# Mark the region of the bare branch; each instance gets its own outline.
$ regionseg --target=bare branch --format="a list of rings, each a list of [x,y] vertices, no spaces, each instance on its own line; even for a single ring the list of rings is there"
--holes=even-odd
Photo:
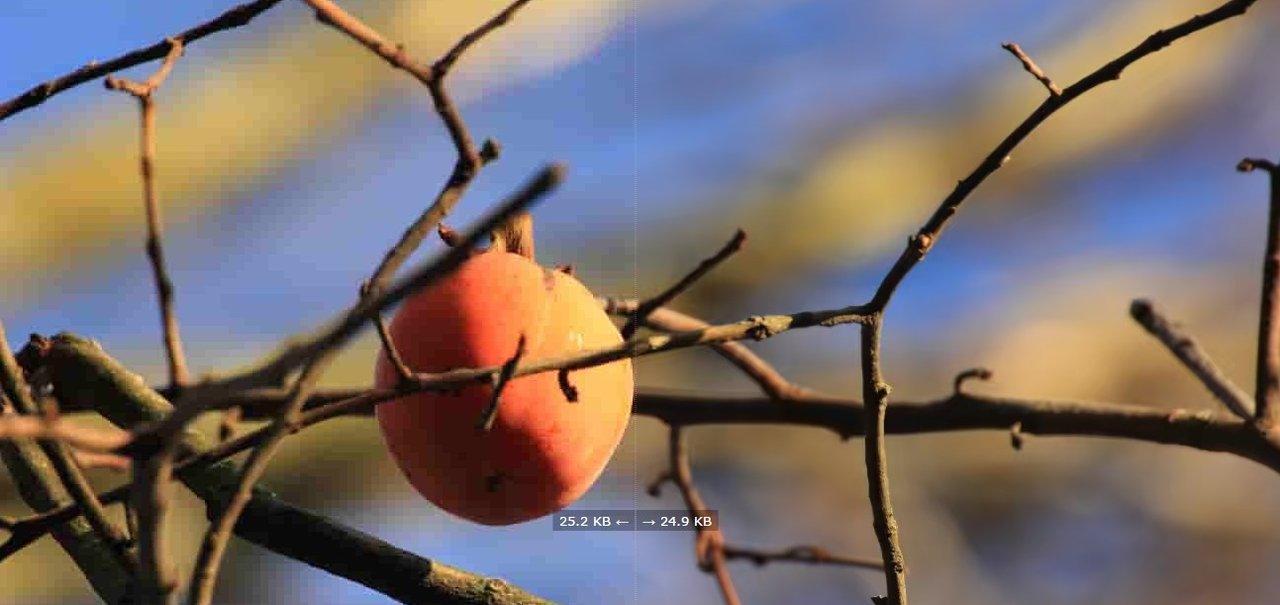
[[[533,596],[508,583],[468,572],[443,563],[423,558],[323,516],[290,505],[264,489],[254,488],[249,502],[234,529],[236,535],[262,547],[361,584],[403,603],[456,603],[463,605],[548,605],[546,601]],[[134,429],[143,424],[159,422],[174,411],[171,405],[93,343],[70,335],[53,338],[46,354],[38,360],[69,409],[85,409],[91,405],[122,428]],[[181,449],[189,453],[187,461],[174,466],[177,478],[208,505],[210,517],[217,516],[238,480],[239,472],[230,462],[209,462],[202,453],[242,440],[243,436],[218,445],[196,431],[182,433]],[[65,507],[40,522],[57,525],[75,517],[75,507]],[[120,502],[128,496],[128,485],[102,494],[103,502]]]
[[[496,374],[492,388],[492,396],[489,403],[483,412],[477,424],[477,428],[484,431],[490,431],[496,418],[501,400],[502,392],[510,381],[516,367],[523,357],[526,351],[526,337],[522,334],[518,340],[516,350],[510,359],[502,365],[500,371]]]
[[[155,111],[153,93],[163,82],[185,50],[182,42],[176,39],[169,39],[170,49],[160,68],[142,84],[108,75],[105,81],[107,89],[124,91],[138,99],[141,114],[140,147],[140,170],[143,183],[147,230],[145,248],[151,266],[160,309],[163,335],[171,384],[179,387],[188,384],[189,376],[181,341],[179,326],[173,309],[174,287],[167,271],[162,243],[162,224],[155,185],[154,167],[155,159]]]
[[[417,248],[428,233],[437,227],[461,197],[481,166],[498,157],[500,147],[490,140],[478,151],[455,105],[444,88],[443,81],[452,66],[464,52],[485,35],[508,21],[513,14],[530,0],[519,0],[490,20],[464,37],[439,61],[429,67],[414,62],[399,45],[393,45],[376,31],[329,0],[306,0],[323,22],[340,30],[377,54],[392,65],[412,75],[429,89],[436,109],[450,134],[458,155],[453,172],[432,204],[404,233],[397,244],[389,250],[369,281],[368,293],[377,293],[383,289],[399,267]]]
[[[1257,422],[1265,431],[1274,428],[1280,420],[1280,172],[1275,163],[1264,159],[1245,159],[1238,164],[1237,169],[1245,173],[1260,168],[1268,173],[1270,180],[1269,208],[1257,342],[1256,387],[1255,397]]]
[[[781,401],[807,394],[807,389],[791,382],[766,361],[740,342],[711,343],[710,348],[739,369],[767,395]],[[648,326],[666,332],[676,332],[705,329],[712,325],[703,320],[665,307],[659,307],[647,315],[645,322]],[[613,298],[599,298],[599,302],[605,307],[607,313],[628,317],[634,315],[639,306],[639,301]]]
[[[128,444],[133,439],[129,433],[121,431],[105,431],[82,426],[59,417],[50,419],[42,416],[8,414],[0,416],[0,440],[45,440],[56,441],[72,447],[96,453],[109,453]]]
[[[435,108],[450,135],[458,155],[451,174],[433,202],[403,233],[397,243],[389,249],[369,279],[361,287],[362,300],[381,292],[399,268],[413,253],[432,230],[437,228],[461,198],[481,167],[499,156],[500,146],[489,139],[479,151],[475,148],[474,140],[444,85],[445,76],[465,51],[490,32],[504,24],[529,0],[518,0],[494,17],[464,37],[429,69],[412,61],[400,45],[392,45],[375,30],[329,0],[306,0],[321,21],[342,31],[386,60],[394,66],[411,74],[428,88]],[[374,320],[384,352],[402,380],[409,378],[410,371],[396,350],[384,321],[379,316]]]
[[[155,109],[153,95],[171,71],[184,49],[180,40],[169,39],[170,49],[161,67],[143,83],[108,76],[104,82],[108,89],[126,92],[138,99],[141,115],[141,148],[140,163],[148,230],[145,248],[151,265],[159,302],[170,381],[175,388],[185,386],[188,381],[188,370],[182,348],[178,323],[173,310],[173,285],[166,268],[161,240],[161,220],[154,179],[155,143]],[[161,451],[135,464],[134,498],[139,530],[138,538],[141,575],[148,593],[145,600],[166,603],[172,602],[177,583],[164,539],[165,521],[168,515],[173,449],[167,446]]]
[[[1018,145],[1052,115],[1076,98],[1104,83],[1117,80],[1127,67],[1185,37],[1231,18],[1244,14],[1257,0],[1231,0],[1210,11],[1196,16],[1172,27],[1159,30],[1128,51],[1082,78],[1064,90],[1061,95],[1049,97],[1003,139],[968,176],[959,181],[954,189],[940,204],[921,229],[909,239],[908,244],[879,286],[869,306],[873,309],[883,309],[906,274],[925,256],[950,220],[973,191],[1005,163]]]
[[[6,557],[30,544],[51,530],[55,538],[88,580],[93,589],[104,601],[112,603],[119,602],[132,590],[128,569],[123,568],[112,544],[105,542],[87,522],[72,515],[66,524],[43,528],[19,522],[12,524],[9,537],[0,547],[0,558]],[[50,463],[36,444],[25,440],[0,440],[0,459],[8,469],[23,501],[37,512],[71,506],[80,511],[80,505],[72,501],[59,483],[59,477],[50,467]],[[7,414],[11,413],[8,398],[0,395],[0,402]]]
[[[733,237],[716,254],[700,263],[695,269],[669,288],[658,295],[641,303],[633,315],[622,328],[621,333],[624,339],[629,339],[654,310],[670,303],[677,296],[689,288],[699,279],[734,254],[740,250],[746,239],[746,234],[742,229],[738,229]]]
[[[1231,381],[1200,346],[1193,337],[1180,326],[1166,317],[1152,302],[1144,299],[1137,299],[1131,303],[1130,316],[1169,349],[1180,362],[1231,412],[1243,419],[1251,419],[1253,415],[1251,398]]]
[[[164,58],[169,54],[172,46],[171,41],[176,41],[186,46],[212,34],[245,25],[262,13],[278,4],[282,0],[258,0],[238,5],[213,19],[147,47],[135,50],[104,62],[92,62],[76,70],[38,85],[15,97],[0,104],[0,122],[20,112],[37,106],[54,95],[74,87],[118,71],[147,62]]]
[[[331,349],[315,358],[305,369],[294,387],[289,404],[282,409],[275,420],[268,426],[264,437],[251,453],[242,468],[231,496],[220,512],[213,520],[204,537],[191,578],[188,602],[192,605],[209,605],[212,601],[214,588],[225,550],[235,525],[251,500],[254,487],[265,472],[271,459],[283,441],[292,431],[298,420],[303,403],[309,395],[335,351]]]
[[[699,567],[705,571],[714,574],[726,605],[740,605],[740,600],[726,565],[723,537],[719,528],[698,527],[696,530],[695,551]],[[677,485],[691,514],[701,516],[710,514],[694,483],[686,444],[683,438],[682,427],[672,424],[669,428],[669,452],[670,468],[666,476]]]
[[[784,562],[855,567],[882,571],[883,565],[880,560],[834,554],[821,547],[807,545],[803,545],[775,551],[745,548],[726,544],[723,549],[726,560],[741,559],[749,560],[758,566],[762,566],[772,562]]]
[[[101,542],[110,548],[122,570],[130,577],[136,571],[137,561],[125,547],[123,532],[106,517],[105,509],[66,446],[64,440],[79,447],[101,451],[111,450],[129,441],[130,437],[126,432],[112,434],[76,426],[62,420],[55,412],[45,413],[33,396],[17,360],[9,347],[5,327],[0,322],[0,389],[24,416],[4,414],[0,419],[14,434],[9,435],[9,439],[20,438],[22,432],[46,434],[28,434],[27,437],[39,437],[39,446],[52,465],[54,471],[74,502],[84,511],[85,518]]]
[[[890,388],[883,378],[879,356],[880,346],[881,316],[877,314],[871,322],[863,324],[861,331],[861,352],[865,407],[865,451],[867,480],[874,528],[881,551],[887,588],[887,602],[896,605],[906,605],[907,599],[905,579],[906,571],[905,558],[898,537],[898,528],[892,508],[884,442],[886,413]]]
[[[502,11],[478,28],[466,35],[457,43],[433,66],[438,78],[442,78],[469,48],[490,32],[508,23],[517,11],[530,2],[530,0],[516,0],[510,4]]]
[[[304,0],[314,11],[317,20],[344,33],[379,56],[389,64],[413,76],[426,86],[434,79],[431,69],[415,62],[404,50],[403,46],[389,42],[374,29],[330,0]]]
[[[563,166],[553,165],[544,169],[520,190],[484,218],[469,232],[460,246],[449,250],[438,259],[424,265],[383,293],[360,302],[340,316],[318,335],[296,343],[249,371],[224,379],[195,385],[184,391],[183,405],[164,421],[165,431],[184,426],[199,413],[216,409],[228,400],[222,398],[248,388],[257,388],[274,381],[325,352],[345,344],[378,313],[454,270],[469,254],[469,249],[490,233],[494,227],[538,200],[561,182],[564,172]]]
[[[1009,42],[1001,45],[1002,47],[1009,52],[1021,62],[1025,70],[1038,80],[1050,93],[1053,96],[1060,96],[1062,91],[1023,50],[1017,43]]]
[[[997,145],[969,175],[962,179],[917,232],[909,238],[906,247],[881,281],[867,307],[872,319],[862,326],[863,390],[867,404],[867,423],[872,430],[867,434],[866,461],[874,523],[885,563],[888,597],[880,600],[891,605],[907,605],[905,586],[905,562],[897,537],[897,527],[892,516],[882,442],[884,409],[887,404],[888,386],[882,381],[879,357],[879,335],[885,310],[901,282],[932,248],[945,227],[971,193],[1010,159],[1010,153],[1041,124],[1069,102],[1103,83],[1118,79],[1128,66],[1184,37],[1245,12],[1257,0],[1230,0],[1212,11],[1199,15],[1170,28],[1159,30],[1130,50],[1087,75],[1058,94],[1052,94]],[[1035,64],[1013,44],[1008,49],[1019,57],[1030,72]]]

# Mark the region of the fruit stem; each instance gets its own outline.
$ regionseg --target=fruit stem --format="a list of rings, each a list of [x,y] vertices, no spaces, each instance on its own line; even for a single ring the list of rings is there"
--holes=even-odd
[[[529,212],[521,212],[514,215],[504,224],[495,229],[491,235],[492,249],[518,254],[527,258],[532,261],[536,260],[534,253],[533,219]]]

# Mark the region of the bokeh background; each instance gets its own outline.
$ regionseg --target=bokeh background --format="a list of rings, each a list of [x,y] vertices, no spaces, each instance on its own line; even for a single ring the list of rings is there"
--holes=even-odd
[[[1046,94],[998,44],[1017,40],[1063,86],[1156,31],[1218,4],[1207,0],[1008,0],[860,2],[837,0],[535,0],[513,23],[485,40],[458,65],[450,84],[475,135],[500,139],[505,156],[483,172],[450,222],[462,227],[549,160],[569,163],[569,182],[536,210],[541,261],[571,264],[596,292],[628,297],[657,292],[742,227],[751,234],[747,249],[678,301],[677,307],[713,320],[862,302],[910,234],[944,194]],[[885,336],[887,377],[903,401],[944,395],[956,371],[982,364],[997,374],[984,392],[1200,408],[1216,404],[1125,312],[1132,297],[1149,296],[1193,330],[1238,384],[1250,386],[1267,179],[1232,171],[1241,156],[1280,157],[1280,81],[1274,77],[1280,10],[1264,1],[1247,15],[1167,48],[1053,117],[973,198],[893,302]],[[344,37],[315,23],[305,5],[289,1],[249,25],[191,46],[158,95],[158,172],[178,314],[192,365],[201,374],[245,365],[352,303],[360,281],[444,181],[454,154],[423,89]],[[964,604],[1274,603],[1280,594],[1280,478],[1249,461],[1170,447],[1076,438],[1033,439],[1015,453],[1006,434],[988,432],[890,439],[889,460],[915,602]],[[13,337],[68,329],[94,338],[151,380],[163,381],[163,353],[143,239],[135,102],[91,83],[0,124],[0,308]],[[675,533],[551,533],[549,520],[495,530],[452,519],[416,497],[388,460],[372,422],[352,418],[314,428],[290,440],[263,483],[287,497],[426,556],[503,578],[563,603],[717,603],[714,582],[694,567],[690,535]],[[813,541],[849,554],[874,555],[860,442],[795,428],[703,428],[691,431],[695,475],[733,542],[767,548]],[[225,10],[227,2],[11,0],[0,7],[0,96],[7,97],[71,68],[157,40]],[[233,542],[218,599],[230,603],[382,603],[384,597],[252,546]],[[501,7],[498,1],[349,0],[343,5],[428,60]],[[863,603],[883,582],[876,572],[742,563],[732,569],[747,603]],[[856,328],[793,332],[755,347],[797,381],[837,394],[857,394]],[[642,487],[665,463],[661,425],[637,418],[606,475],[577,508],[679,507],[674,491],[650,499]],[[94,603],[87,584],[50,539],[0,565],[0,603]],[[704,350],[641,360],[640,385],[748,394],[752,387]],[[330,385],[369,383],[375,342],[367,333],[330,373]],[[187,571],[205,521],[200,506],[186,496],[171,532]],[[0,480],[4,514],[23,512],[11,484]],[[155,64],[122,74],[143,79]],[[102,487],[123,477],[98,473]]]

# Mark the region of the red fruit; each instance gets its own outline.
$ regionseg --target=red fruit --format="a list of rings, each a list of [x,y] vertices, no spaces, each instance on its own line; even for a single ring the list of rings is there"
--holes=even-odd
[[[490,385],[474,384],[453,393],[418,393],[379,405],[375,412],[385,440],[401,471],[422,496],[454,515],[487,525],[505,525],[538,518],[564,508],[585,493],[599,476],[621,440],[631,413],[633,377],[630,359],[570,372],[569,379],[579,398],[568,402],[555,371],[517,378],[506,384],[491,430],[476,428],[493,394]],[[388,328],[405,365],[417,372],[440,372],[452,369],[502,365],[512,357],[522,336],[526,339],[525,361],[614,346],[622,342],[620,333],[583,284],[566,273],[544,268],[522,255],[505,251],[501,240],[491,249],[471,257],[449,276],[405,300]],[[376,385],[393,387],[399,377],[384,353],[377,362]]]

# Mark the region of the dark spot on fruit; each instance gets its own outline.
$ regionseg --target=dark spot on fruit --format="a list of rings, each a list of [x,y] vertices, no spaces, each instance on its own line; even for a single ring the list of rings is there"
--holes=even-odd
[[[485,477],[485,490],[492,493],[497,491],[501,485],[506,479],[505,475],[499,473],[495,473]]]

